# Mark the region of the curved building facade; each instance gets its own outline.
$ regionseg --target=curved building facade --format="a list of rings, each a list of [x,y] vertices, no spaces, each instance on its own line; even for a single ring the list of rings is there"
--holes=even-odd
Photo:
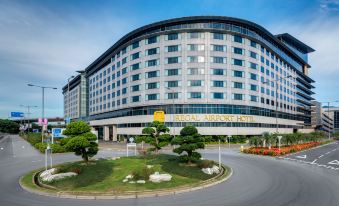
[[[84,117],[72,117],[87,119],[93,127],[97,128],[103,135],[105,139],[116,139],[117,135],[136,135],[141,133],[142,128],[153,121],[153,112],[158,111],[165,111],[165,123],[171,128],[171,132],[178,134],[181,128],[186,125],[195,125],[201,134],[208,135],[257,135],[266,132],[288,133],[307,128],[310,124],[310,111],[313,80],[307,76],[310,66],[307,61],[307,54],[315,50],[288,34],[273,35],[261,26],[251,22],[235,18],[211,16],[199,16],[166,20],[142,27],[127,34],[84,70],[82,74],[86,76],[87,86],[86,95],[87,99],[86,110],[88,114]],[[65,117],[67,118],[66,108],[68,93],[72,94],[72,89],[76,89],[79,82],[76,77],[70,84],[64,87],[65,105]]]

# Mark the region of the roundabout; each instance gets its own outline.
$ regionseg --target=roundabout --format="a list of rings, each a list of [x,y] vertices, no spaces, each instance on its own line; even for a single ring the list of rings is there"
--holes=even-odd
[[[112,158],[101,158],[86,164],[82,162],[71,162],[58,165],[53,168],[48,170],[40,169],[29,173],[20,178],[20,186],[27,191],[37,194],[62,198],[85,199],[125,199],[130,198],[153,197],[168,195],[174,195],[206,188],[213,186],[226,180],[232,175],[232,169],[222,165],[221,172],[217,167],[215,173],[207,174],[202,171],[206,168],[206,163],[215,167],[216,163],[212,161],[203,160],[197,165],[188,165],[180,163],[177,156],[171,155],[161,154],[159,155],[152,155],[132,157]],[[56,181],[50,180],[47,176],[53,177],[62,174],[68,174],[63,172],[73,173],[74,175]],[[159,179],[162,175],[170,178],[163,180]]]
[[[134,199],[96,200],[65,199],[61,198],[44,196],[33,194],[22,189],[18,183],[21,176],[33,170],[40,168],[44,166],[44,157],[31,147],[23,140],[16,136],[2,140],[0,144],[5,149],[1,151],[0,160],[0,183],[1,187],[0,196],[0,203],[4,206],[22,205],[33,206],[37,205],[52,206],[78,206],[95,205],[99,206],[104,205],[159,205],[163,206],[176,205],[256,205],[260,206],[281,205],[323,205],[334,206],[338,205],[339,200],[337,189],[339,185],[338,175],[337,171],[327,170],[323,168],[306,166],[295,162],[279,160],[271,157],[260,157],[252,155],[242,154],[235,150],[223,149],[222,154],[222,163],[229,166],[233,169],[233,175],[226,181],[211,187],[175,195],[169,195],[158,197],[151,197]],[[59,164],[71,161],[78,161],[81,159],[71,154],[54,155],[54,163]],[[112,157],[123,156],[125,152],[100,151],[96,158]],[[218,156],[216,150],[204,150],[202,154],[204,158],[217,160]]]

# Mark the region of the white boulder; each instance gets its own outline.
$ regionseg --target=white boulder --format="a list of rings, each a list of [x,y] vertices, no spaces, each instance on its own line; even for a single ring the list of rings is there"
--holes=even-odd
[[[132,179],[133,177],[133,175],[129,174],[131,175],[128,175],[124,178],[127,179]]]
[[[136,183],[141,184],[145,184],[147,182],[144,180],[139,180],[137,181],[136,182]]]
[[[170,174],[159,174],[159,172],[155,172],[155,173],[150,175],[149,177],[149,181],[156,183],[159,183],[165,181],[170,181],[172,177]]]
[[[128,181],[128,179],[124,179],[122,182],[124,183]]]
[[[206,174],[210,175],[215,174],[219,174],[220,172],[219,167],[215,165],[211,168],[203,168],[202,171],[203,172]]]
[[[51,169],[43,171],[40,175],[40,176],[42,179],[55,174],[57,173],[57,169],[55,168],[51,168]]]
[[[149,169],[155,166],[151,165],[147,165],[148,170]]]
[[[51,182],[51,181],[63,179],[67,177],[77,176],[79,174],[72,172],[67,172],[67,173],[51,174],[53,175],[46,176],[41,179],[46,182]]]

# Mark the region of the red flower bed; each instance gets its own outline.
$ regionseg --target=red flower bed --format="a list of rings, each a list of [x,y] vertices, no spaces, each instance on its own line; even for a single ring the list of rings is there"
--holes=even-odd
[[[270,149],[267,147],[253,147],[246,149],[243,150],[244,153],[254,154],[261,155],[277,156],[284,155],[290,153],[296,152],[314,147],[318,146],[322,144],[321,142],[310,142],[308,143],[298,144],[286,146],[282,146],[280,149],[276,147],[271,147],[271,149]]]

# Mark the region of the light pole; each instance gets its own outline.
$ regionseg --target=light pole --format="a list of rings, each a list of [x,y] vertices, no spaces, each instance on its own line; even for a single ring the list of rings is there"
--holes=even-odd
[[[289,75],[287,76],[278,78],[273,80],[275,83],[275,89],[276,87],[275,94],[275,111],[276,127],[276,132],[278,135],[278,127],[279,129],[278,124],[278,81],[280,81],[284,79],[290,78],[293,76]],[[262,84],[266,84],[269,85],[269,81],[267,81]]]
[[[37,87],[42,89],[42,119],[44,119],[44,93],[45,89],[52,89],[56,90],[58,88],[54,87],[50,87],[38,85],[31,84],[27,84],[28,86],[33,87]],[[44,134],[43,125],[42,127],[42,143],[44,139]]]
[[[330,114],[329,116],[330,110],[330,103],[334,103],[339,102],[339,100],[334,101],[322,102],[323,103],[327,103],[327,108],[328,118],[330,118]],[[331,135],[330,128],[331,124],[329,127],[328,136],[329,141],[331,139]],[[333,121],[334,123],[334,118]]]
[[[67,113],[69,119],[71,115],[70,114],[71,109],[70,108],[70,80],[74,78],[73,74],[72,76],[67,79],[68,90],[67,91],[67,101],[68,99],[67,104],[67,111],[68,109]]]
[[[19,105],[22,107],[26,107],[27,109],[27,116],[26,116],[28,127],[28,133],[29,131],[29,120],[30,108],[37,108],[37,106],[27,105]]]
[[[174,93],[173,89],[172,89],[168,87],[164,87],[167,89],[172,92],[172,111],[173,109],[172,113],[173,111],[172,117],[172,121],[173,127],[172,125],[173,129],[173,135],[174,139],[176,135],[175,132],[174,117],[175,113],[174,115],[175,106],[174,108],[174,102],[175,98],[174,97]]]

